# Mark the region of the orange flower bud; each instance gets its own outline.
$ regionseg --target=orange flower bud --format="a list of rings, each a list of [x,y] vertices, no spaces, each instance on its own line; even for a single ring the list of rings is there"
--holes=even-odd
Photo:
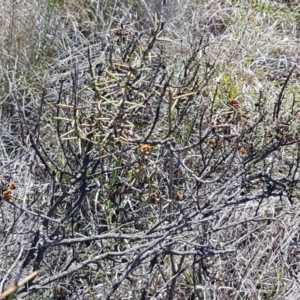
[[[9,201],[13,199],[12,195],[12,191],[8,189],[8,190],[3,191],[3,196],[5,201]]]
[[[247,150],[242,147],[238,147],[238,149],[239,153],[243,155],[247,155],[248,154]]]
[[[239,101],[235,99],[231,99],[230,102],[230,104],[236,108],[239,108],[239,106],[240,108]]]
[[[151,195],[150,193],[150,202],[156,204],[154,203],[158,203],[160,200],[157,194],[156,193],[152,193]]]
[[[177,201],[181,201],[182,199],[182,197],[180,193],[179,192],[175,192],[175,198]]]
[[[7,190],[3,191],[3,196],[7,196],[11,195],[11,190]]]
[[[140,150],[145,153],[148,154],[150,154],[152,152],[153,148],[154,147],[146,144],[143,145],[141,145]]]
[[[18,188],[16,184],[13,182],[10,184],[10,187],[12,190],[16,190]]]

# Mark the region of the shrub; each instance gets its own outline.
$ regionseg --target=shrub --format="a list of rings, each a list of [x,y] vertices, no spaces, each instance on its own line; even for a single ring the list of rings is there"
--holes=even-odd
[[[23,162],[23,167],[30,175],[31,184],[17,195],[8,188],[15,176],[6,177],[12,168],[5,165],[2,190],[3,200],[3,251],[14,251],[10,245],[17,245],[18,235],[23,238],[19,256],[19,269],[26,274],[39,270],[39,276],[18,292],[22,296],[58,299],[122,299],[243,299],[247,298],[280,299],[290,294],[297,268],[297,214],[293,209],[297,204],[299,176],[299,107],[297,99],[298,88],[295,82],[296,67],[287,66],[288,72],[283,79],[268,78],[269,82],[265,88],[255,82],[263,73],[264,65],[251,63],[258,76],[253,75],[250,69],[237,69],[235,60],[223,60],[215,56],[215,38],[226,35],[229,25],[210,28],[214,38],[205,35],[182,44],[176,40],[178,32],[173,32],[170,24],[165,24],[159,17],[155,18],[150,4],[151,17],[139,22],[122,22],[106,37],[94,35],[91,42],[83,36],[91,36],[93,22],[87,22],[85,35],[69,29],[67,36],[54,44],[56,48],[72,45],[71,52],[52,63],[42,88],[29,92],[25,85],[18,91],[29,104],[28,115],[19,111],[22,138],[31,149],[31,157],[23,155],[29,162]],[[12,266],[5,279],[15,280],[17,266],[12,257],[9,262]],[[234,14],[226,14],[227,19],[234,23]],[[193,14],[192,5],[184,12]],[[272,9],[272,5],[258,9]],[[19,151],[15,157],[20,163]]]

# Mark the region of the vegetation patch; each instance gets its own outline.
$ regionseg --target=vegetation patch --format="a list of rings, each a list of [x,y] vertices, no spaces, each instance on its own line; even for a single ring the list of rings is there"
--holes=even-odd
[[[51,299],[296,299],[300,293],[298,286],[298,213],[300,118],[299,93],[299,8],[297,4],[283,1],[176,1],[172,2],[149,1],[48,1],[30,1],[30,7],[15,1],[6,6],[0,2],[2,18],[0,32],[5,42],[0,49],[2,94],[1,99],[0,187],[1,193],[1,297]]]

